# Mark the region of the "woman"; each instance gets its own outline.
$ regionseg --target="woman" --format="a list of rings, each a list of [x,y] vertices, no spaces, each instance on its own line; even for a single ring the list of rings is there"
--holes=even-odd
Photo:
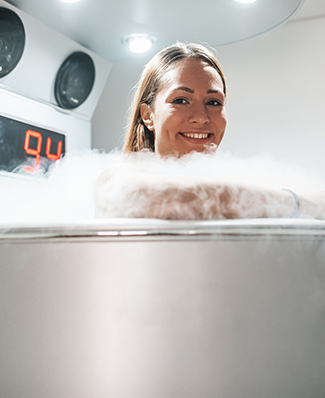
[[[178,43],[161,51],[147,64],[140,79],[131,109],[132,111],[124,146],[124,153],[128,154],[146,149],[154,152],[159,157],[173,156],[179,157],[193,151],[210,152],[216,150],[224,135],[227,121],[225,108],[226,94],[226,85],[223,71],[212,52],[202,45]],[[305,217],[324,218],[325,214],[324,193],[309,196],[299,197],[291,190],[272,190],[224,183],[212,178],[204,178],[192,176],[155,175],[141,171],[131,162],[127,162],[135,156],[126,156],[126,161],[111,166],[101,174],[97,181],[95,192],[97,215],[104,217],[139,217],[173,219],[213,219],[269,217]]]
[[[131,118],[124,146],[124,152],[138,151],[145,148],[150,149],[159,154],[174,153],[183,154],[195,150],[202,150],[203,146],[213,142],[218,145],[222,139],[226,124],[225,104],[226,92],[226,85],[224,76],[220,66],[212,53],[207,49],[199,45],[190,44],[186,46],[181,43],[161,51],[148,63],[142,74],[133,102]],[[221,131],[215,137],[201,138],[191,143],[190,139],[187,146],[181,136],[171,137],[165,136],[159,127],[152,125],[153,120],[160,116],[164,117],[163,112],[166,108],[164,102],[168,90],[182,86],[188,79],[192,88],[203,91],[203,101],[207,94],[203,89],[215,89],[216,93],[208,93],[208,100],[213,101],[207,107],[208,111],[213,109],[213,105],[216,105],[212,115],[212,124],[216,117],[220,119]],[[182,90],[175,91],[170,101],[177,100],[181,106],[182,98],[191,95],[189,86],[186,91]],[[206,121],[203,121],[202,126],[197,126],[194,121],[194,128],[191,122],[189,129],[206,130]],[[184,128],[188,128],[186,121]],[[197,80],[199,76],[203,81]],[[211,78],[211,82],[205,81]],[[156,124],[161,121],[155,120]],[[188,100],[184,99],[184,104]]]

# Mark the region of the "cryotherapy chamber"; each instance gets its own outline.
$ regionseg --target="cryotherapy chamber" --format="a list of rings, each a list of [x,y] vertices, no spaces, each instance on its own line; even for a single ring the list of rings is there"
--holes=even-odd
[[[61,223],[0,224],[0,397],[49,398],[73,397],[84,398],[128,398],[193,397],[245,398],[304,397],[321,398],[325,396],[325,340],[324,335],[325,319],[324,222],[305,220],[265,220],[193,222],[127,219],[110,219]],[[90,146],[90,119],[110,68],[109,64],[78,44],[60,35],[1,0],[0,6],[14,11],[21,20],[26,35],[21,59],[9,73],[0,78],[1,117],[18,122],[23,135],[21,146],[35,163],[38,154],[42,157],[42,148],[36,148],[41,136],[25,135],[28,130],[41,134],[44,143],[60,134],[54,151],[45,149],[45,154],[57,154],[59,140],[65,152]],[[79,106],[67,108],[64,101],[58,100],[55,88],[58,74],[76,52],[82,52],[91,57],[95,67],[95,79],[88,97]],[[28,137],[35,137],[35,148]],[[12,178],[7,170],[4,178]]]
[[[71,225],[46,225],[0,228],[0,275],[1,359],[0,384],[3,397],[53,397],[136,398],[184,397],[256,398],[263,397],[322,398],[325,394],[325,260],[325,222],[305,220],[258,220],[206,222],[194,222],[122,219]]]

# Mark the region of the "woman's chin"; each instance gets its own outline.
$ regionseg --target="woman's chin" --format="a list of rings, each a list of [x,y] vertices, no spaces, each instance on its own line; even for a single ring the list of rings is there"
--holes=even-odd
[[[219,146],[214,143],[210,143],[208,144],[196,145],[194,148],[193,146],[189,147],[183,148],[178,151],[178,156],[183,156],[191,153],[196,152],[207,154],[213,154],[217,151],[218,147]]]
[[[195,152],[211,154],[213,154],[217,151],[218,147],[218,145],[213,142],[209,142],[211,143],[197,143],[195,144],[191,143],[191,145],[178,145],[173,147],[175,148],[171,149],[165,148],[161,149],[156,147],[155,150],[156,155],[160,157],[180,157]]]

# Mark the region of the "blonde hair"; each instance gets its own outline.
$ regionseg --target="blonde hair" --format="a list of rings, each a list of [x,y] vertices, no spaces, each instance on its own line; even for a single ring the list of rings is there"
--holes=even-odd
[[[220,65],[215,56],[212,49],[211,50],[202,45],[191,43],[190,44],[176,43],[176,44],[166,48],[158,53],[148,62],[143,71],[140,79],[137,85],[130,111],[130,118],[124,143],[123,152],[136,152],[146,148],[154,151],[154,133],[147,128],[143,122],[140,111],[141,105],[145,103],[149,106],[153,103],[158,90],[160,81],[165,72],[169,69],[172,64],[183,59],[191,58],[204,60],[217,70],[222,80],[224,89],[224,93],[226,96],[226,85],[225,78]]]

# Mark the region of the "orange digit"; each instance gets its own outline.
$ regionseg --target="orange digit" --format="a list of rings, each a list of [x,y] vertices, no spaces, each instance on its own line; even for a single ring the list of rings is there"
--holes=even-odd
[[[30,172],[36,172],[38,169],[40,159],[40,155],[42,142],[42,137],[41,133],[31,130],[27,130],[25,135],[25,139],[24,148],[27,154],[32,155],[36,157],[35,162],[35,168],[27,167],[24,168],[25,171]],[[37,149],[35,149],[29,148],[30,140],[30,136],[37,138]]]
[[[51,147],[51,140],[49,136],[47,139],[46,152],[46,156],[51,160],[57,160],[61,157],[62,147],[62,141],[59,141],[57,147],[57,152],[56,154],[52,154],[50,153]]]

